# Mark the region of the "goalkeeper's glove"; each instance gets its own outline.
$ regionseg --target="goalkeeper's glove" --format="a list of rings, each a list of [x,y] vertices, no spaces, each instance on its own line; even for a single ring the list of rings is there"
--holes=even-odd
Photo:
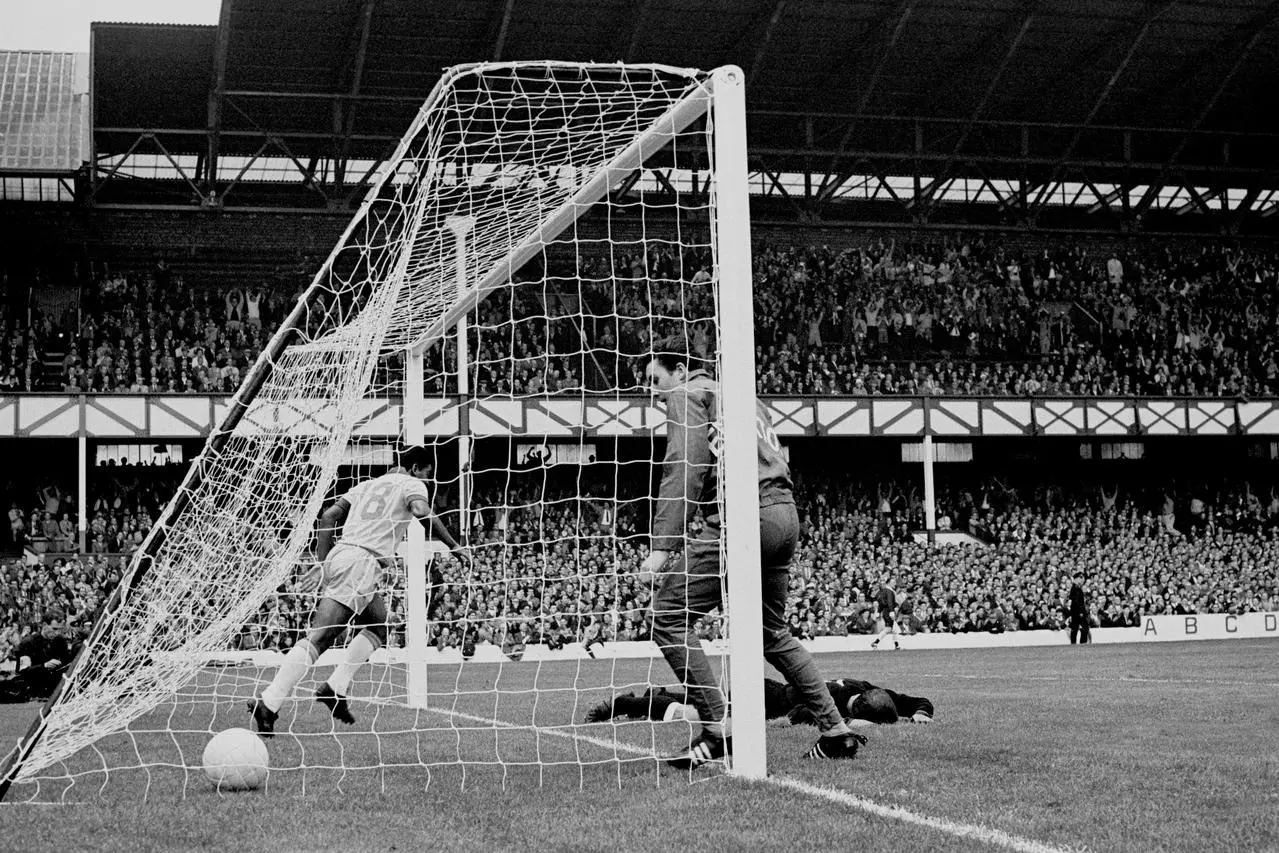
[[[933,717],[923,712],[917,712],[910,718],[911,722],[925,724],[929,724],[933,722]]]
[[[585,722],[590,723],[604,722],[613,718],[613,704],[611,700],[603,701],[592,707],[587,713],[585,718]]]

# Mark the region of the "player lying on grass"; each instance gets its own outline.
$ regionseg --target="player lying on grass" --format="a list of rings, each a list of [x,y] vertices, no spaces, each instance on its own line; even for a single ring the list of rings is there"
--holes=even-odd
[[[692,629],[696,620],[722,605],[724,584],[746,568],[720,565],[720,519],[718,513],[719,385],[707,372],[712,362],[702,353],[691,352],[686,336],[678,335],[656,342],[645,372],[653,392],[665,403],[667,433],[663,472],[653,520],[651,553],[642,564],[640,578],[661,577],[652,601],[653,618],[652,637],[680,683],[688,688],[688,704],[695,706],[704,727],[684,751],[668,757],[668,763],[679,768],[694,768],[725,757],[730,748],[731,724],[715,674]],[[790,633],[785,618],[790,563],[797,548],[799,527],[790,472],[767,410],[757,400],[754,426],[757,437],[759,530],[749,534],[760,536],[763,645],[765,659],[802,695],[818,723],[820,738],[804,755],[811,759],[853,758],[865,738],[850,731],[823,682],[820,669],[807,649]],[[688,541],[689,523],[700,507],[706,514],[706,524],[696,537]]]
[[[911,696],[882,688],[865,681],[853,679],[840,679],[825,682],[832,698],[849,725],[870,724],[890,724],[902,720],[919,723],[932,723],[935,706],[927,699]],[[633,693],[619,695],[592,708],[586,715],[586,722],[603,722],[617,717],[660,721],[683,720],[693,722],[701,720],[696,707],[689,703],[687,691],[677,685],[669,687],[652,687],[638,696]],[[793,724],[818,724],[803,697],[792,687],[774,679],[764,679],[765,716],[768,720],[786,718]]]
[[[280,708],[312,665],[354,618],[363,629],[348,646],[345,659],[316,691],[315,699],[329,709],[333,718],[349,725],[355,722],[344,694],[356,669],[386,642],[387,606],[378,590],[384,567],[393,562],[396,549],[414,519],[430,524],[434,532],[456,554],[461,549],[432,512],[424,481],[433,472],[430,450],[419,445],[401,453],[398,466],[383,475],[357,485],[325,510],[317,527],[316,557],[322,563],[322,591],[313,615],[311,632],[288,652],[273,681],[249,707],[260,735],[271,738]],[[339,528],[343,532],[340,541],[334,541]]]

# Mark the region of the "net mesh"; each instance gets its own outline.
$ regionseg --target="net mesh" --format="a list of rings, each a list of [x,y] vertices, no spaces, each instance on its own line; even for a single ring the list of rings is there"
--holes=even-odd
[[[655,437],[623,439],[616,434],[661,422],[631,398],[647,393],[642,370],[654,338],[677,330],[708,354],[717,350],[713,181],[680,193],[631,192],[637,172],[693,164],[694,173],[712,175],[706,74],[669,68],[540,64],[470,66],[446,73],[347,233],[229,406],[245,408],[231,433],[212,439],[140,554],[144,570],[93,635],[19,775],[15,791],[29,799],[68,799],[118,783],[149,795],[191,788],[208,737],[230,726],[250,726],[244,702],[260,694],[282,652],[298,642],[327,579],[313,556],[315,525],[322,508],[356,484],[388,471],[397,438],[420,431],[436,453],[429,498],[446,527],[470,549],[470,563],[434,556],[421,611],[407,602],[405,559],[382,559],[378,587],[389,605],[388,643],[358,669],[349,689],[357,724],[341,726],[309,698],[358,629],[342,636],[281,708],[268,785],[287,788],[372,773],[381,787],[430,784],[452,773],[531,774],[536,780],[561,767],[585,780],[592,765],[655,767],[654,753],[688,738],[647,720],[584,725],[586,710],[610,697],[672,678],[662,662],[626,642],[646,639],[651,590],[633,576],[644,553],[660,450]],[[403,423],[407,346],[424,346],[425,424]],[[413,707],[404,661],[429,658],[425,707]],[[469,402],[459,407],[458,343],[452,329],[465,322]],[[417,612],[426,613],[428,647],[405,650]],[[590,423],[590,411],[634,414],[623,430]],[[723,619],[713,614],[700,627],[708,639],[723,634]]]

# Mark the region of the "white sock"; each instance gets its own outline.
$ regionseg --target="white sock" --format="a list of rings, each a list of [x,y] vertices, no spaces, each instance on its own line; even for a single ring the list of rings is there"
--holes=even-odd
[[[344,695],[357,668],[367,662],[372,653],[382,645],[381,640],[369,630],[365,629],[361,631],[347,647],[345,659],[335,670],[326,683],[339,695]]]
[[[272,682],[262,693],[262,701],[272,712],[278,712],[284,701],[291,696],[295,688],[318,658],[318,652],[308,639],[303,638],[287,653]]]

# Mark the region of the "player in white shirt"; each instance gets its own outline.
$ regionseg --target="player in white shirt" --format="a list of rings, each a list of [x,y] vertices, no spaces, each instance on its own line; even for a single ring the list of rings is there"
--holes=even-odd
[[[381,476],[358,484],[323,511],[316,533],[316,557],[322,564],[322,591],[316,606],[309,634],[289,651],[270,685],[249,706],[260,736],[271,737],[281,706],[321,654],[328,649],[353,618],[364,627],[347,648],[346,658],[316,692],[316,699],[327,707],[334,718],[347,724],[355,723],[344,694],[356,669],[386,642],[387,606],[378,590],[384,568],[390,564],[411,523],[428,522],[436,535],[456,554],[461,548],[432,512],[424,480],[432,474],[431,451],[419,445],[402,452],[398,466]],[[333,541],[339,528],[343,532],[340,541]]]

